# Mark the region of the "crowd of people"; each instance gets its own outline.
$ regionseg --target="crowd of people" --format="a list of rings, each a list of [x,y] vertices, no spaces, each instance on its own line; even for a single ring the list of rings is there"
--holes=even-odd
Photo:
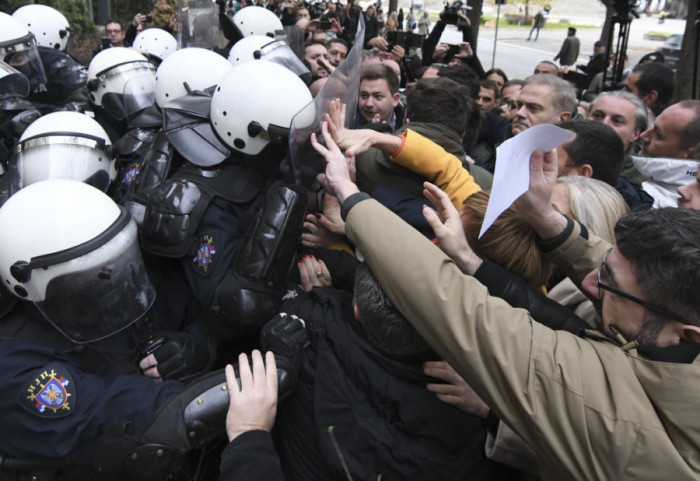
[[[86,66],[71,56],[71,27],[62,12],[39,4],[0,14],[0,378],[6,393],[0,400],[0,479],[96,480],[101,479],[421,480],[698,479],[700,428],[690,415],[699,383],[700,311],[695,290],[700,284],[700,100],[672,101],[676,74],[660,57],[651,55],[627,70],[625,52],[610,52],[599,40],[587,65],[575,65],[580,44],[572,28],[556,59],[539,61],[528,78],[512,79],[505,69],[484,70],[474,49],[472,25],[460,3],[446,6],[433,23],[428,12],[384,12],[381,5],[324,2],[256,5],[220,2],[174,12],[168,25],[154,26],[148,13],[105,22],[103,43]],[[549,123],[570,134],[553,151],[528,151],[528,189],[481,233],[509,162],[500,146]],[[449,23],[463,35],[455,46],[440,42]],[[536,41],[545,19],[539,11],[529,35]]]

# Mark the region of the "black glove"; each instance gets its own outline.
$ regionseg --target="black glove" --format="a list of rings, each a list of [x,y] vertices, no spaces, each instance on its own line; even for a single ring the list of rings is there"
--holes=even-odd
[[[209,360],[209,350],[207,345],[186,332],[166,331],[163,333],[164,341],[153,353],[158,363],[157,369],[162,379],[174,379],[181,380],[190,375],[198,373],[207,367]]]
[[[280,383],[279,388],[279,397],[281,401],[292,391],[296,388],[298,377],[301,370],[304,350],[310,342],[310,335],[306,329],[304,321],[293,315],[281,313],[276,315],[265,324],[260,332],[260,343],[262,351],[272,351],[275,355]]]

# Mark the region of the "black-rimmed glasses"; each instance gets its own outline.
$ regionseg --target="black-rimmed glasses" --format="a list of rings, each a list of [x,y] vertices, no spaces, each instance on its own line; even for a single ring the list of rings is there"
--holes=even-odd
[[[598,297],[601,298],[601,289],[605,290],[631,301],[640,305],[652,311],[685,324],[689,324],[685,319],[662,308],[634,296],[609,285],[604,283],[604,276],[607,276],[607,268],[606,263],[608,256],[613,249],[612,247],[606,251],[598,271],[597,283],[598,291]]]

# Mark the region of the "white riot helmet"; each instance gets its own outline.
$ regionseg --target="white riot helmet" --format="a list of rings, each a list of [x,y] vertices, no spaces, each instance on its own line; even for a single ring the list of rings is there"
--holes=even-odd
[[[29,79],[32,90],[35,90],[46,83],[46,77],[34,36],[20,21],[7,14],[0,12],[0,60],[6,63],[24,75]]]
[[[23,24],[34,34],[37,45],[43,47],[54,48],[62,51],[66,49],[71,33],[69,22],[63,14],[54,8],[45,5],[35,4],[22,6],[11,15]]]
[[[190,92],[196,90],[203,91],[218,84],[223,77],[233,66],[222,56],[214,52],[200,48],[193,47],[178,50],[162,62],[156,73],[155,96],[156,103],[162,108],[166,103],[186,95]]]
[[[162,62],[168,56],[177,50],[177,41],[171,34],[164,30],[157,28],[148,28],[139,33],[135,39],[132,46],[137,50],[151,57],[158,59],[158,62]]]
[[[284,34],[283,27],[280,19],[271,11],[263,7],[257,6],[249,6],[240,9],[233,17],[233,23],[238,29],[243,37],[247,37],[251,35],[262,35],[270,37],[274,37]]]
[[[215,91],[211,104],[210,118],[215,130],[220,138],[235,151],[252,156],[258,155],[270,142],[286,145],[291,121],[295,114],[312,101],[311,93],[301,79],[289,70],[275,63],[264,61],[255,61],[241,64],[233,68],[223,79]],[[241,95],[241,85],[251,85],[259,95]]]
[[[94,105],[109,108],[113,102],[113,108],[123,109],[123,95],[125,86],[131,79],[143,77],[153,79],[155,72],[155,67],[142,55],[130,48],[118,47],[112,47],[99,52],[91,61],[88,68],[88,88],[90,100]],[[106,94],[115,94],[110,97],[106,106],[104,98]]]
[[[81,113],[75,112],[54,112],[41,117],[28,126],[15,149],[15,154],[10,163],[10,177],[11,195],[23,188],[40,181],[55,178],[76,180],[93,186],[105,192],[116,175],[114,163],[111,154],[111,142],[105,130],[93,119]]]
[[[305,83],[310,83],[311,79],[311,73],[308,69],[288,45],[285,40],[279,39],[275,39],[262,35],[251,35],[240,40],[234,44],[229,53],[228,61],[235,66],[249,61],[258,60],[266,60],[279,64],[300,76]]]
[[[0,277],[4,286],[17,297],[34,302],[46,318],[60,331],[74,342],[83,343],[101,339],[125,328],[143,316],[151,306],[155,298],[155,291],[147,276],[139,248],[136,225],[129,215],[105,194],[87,184],[63,179],[52,179],[31,185],[10,198],[0,209]]]

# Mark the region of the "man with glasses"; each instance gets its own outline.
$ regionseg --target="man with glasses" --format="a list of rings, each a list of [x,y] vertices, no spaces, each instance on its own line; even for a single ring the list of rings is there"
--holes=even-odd
[[[541,238],[541,249],[593,299],[600,331],[586,331],[582,338],[569,332],[555,331],[536,322],[527,311],[510,307],[504,301],[489,296],[489,291],[471,276],[481,265],[481,260],[470,250],[461,227],[460,215],[440,189],[426,183],[426,197],[438,207],[438,213],[424,206],[423,213],[435,231],[441,251],[359,190],[350,180],[346,159],[327,134],[326,148],[313,144],[327,158],[326,187],[339,198],[349,240],[360,250],[392,301],[437,352],[456,370],[499,417],[527,442],[537,455],[543,480],[574,479],[697,479],[700,475],[700,419],[695,414],[700,386],[700,298],[697,294],[700,278],[700,212],[689,209],[660,209],[628,214],[617,223],[615,248],[552,208],[551,197],[557,174],[556,153],[535,152],[530,159],[530,190],[518,199],[518,207]]]
[[[105,25],[105,34],[109,39],[110,43],[109,47],[124,47],[129,45],[125,45],[125,31],[121,21],[112,18],[107,21]]]

